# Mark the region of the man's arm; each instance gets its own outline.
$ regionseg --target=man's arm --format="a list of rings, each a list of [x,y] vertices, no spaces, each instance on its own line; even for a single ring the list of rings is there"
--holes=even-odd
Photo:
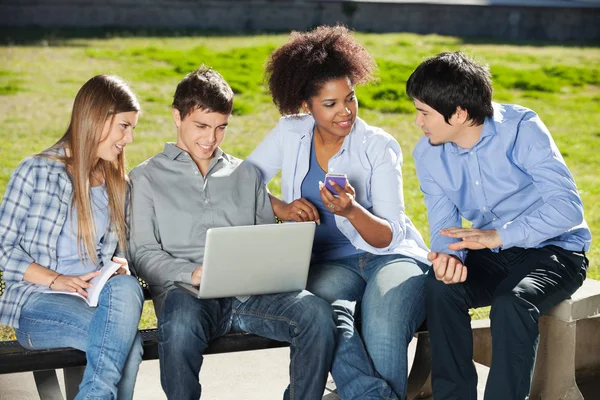
[[[124,215],[126,230],[126,243],[128,243],[130,238],[131,216],[131,183],[129,179],[127,179],[126,184],[126,190],[124,210]],[[127,257],[124,250],[118,243],[113,256],[124,259],[127,261]]]
[[[583,222],[583,205],[572,175],[546,127],[536,114],[532,113],[529,118],[521,122],[513,153],[513,157],[515,164],[530,176],[534,185],[543,198],[543,205],[527,215],[524,214],[507,223],[498,231],[504,248],[517,247],[534,247],[544,241],[565,233]]]
[[[463,282],[467,279],[467,269],[464,263],[466,256],[466,250],[453,250],[448,247],[456,243],[460,240],[442,235],[442,231],[450,227],[458,227],[462,225],[461,217],[457,207],[445,194],[440,186],[436,183],[423,165],[415,158],[416,168],[421,190],[424,193],[425,203],[428,210],[428,221],[430,226],[431,246],[431,251],[428,255],[428,260],[432,263],[434,272],[437,279],[447,284]]]
[[[134,271],[151,285],[164,286],[169,282],[180,281],[192,284],[192,274],[199,264],[183,259],[175,258],[161,248],[161,234],[169,234],[165,232],[161,233],[157,221],[151,189],[151,183],[145,175],[132,173],[132,199],[130,235],[128,248],[129,256],[133,263]]]
[[[462,222],[460,214],[456,206],[446,195],[438,184],[434,180],[425,167],[421,164],[420,160],[415,159],[417,176],[420,184],[420,188],[424,195],[425,202],[428,212],[428,221],[430,228],[430,245],[432,252],[440,252],[455,256],[464,263],[466,255],[466,250],[450,250],[448,246],[461,240],[460,239],[452,238],[441,234],[442,229],[462,226]]]
[[[255,184],[256,190],[255,194],[256,198],[255,200],[256,204],[255,217],[255,225],[267,224],[271,224],[275,223],[275,217],[271,203],[271,200],[266,186],[262,179],[260,174],[258,170],[253,166],[251,167],[256,170],[255,179]]]

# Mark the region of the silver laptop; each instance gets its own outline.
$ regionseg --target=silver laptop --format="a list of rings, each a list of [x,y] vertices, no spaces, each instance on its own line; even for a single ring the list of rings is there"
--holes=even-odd
[[[306,285],[316,224],[311,222],[211,228],[207,232],[201,283],[199,287],[181,282],[175,282],[176,286],[189,292],[200,298],[218,298],[236,296],[268,294],[298,291],[305,289]]]

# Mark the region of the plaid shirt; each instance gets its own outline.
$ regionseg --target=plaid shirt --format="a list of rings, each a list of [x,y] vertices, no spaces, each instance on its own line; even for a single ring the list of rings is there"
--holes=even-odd
[[[63,163],[41,156],[34,156],[26,159],[13,171],[0,206],[0,266],[6,286],[4,294],[0,298],[0,325],[6,325],[18,328],[21,308],[27,299],[40,286],[23,281],[23,276],[30,264],[35,263],[55,271],[58,266],[56,250],[58,238],[66,219],[72,195],[72,185]],[[110,225],[105,233],[100,255],[100,267],[115,254],[118,238]]]

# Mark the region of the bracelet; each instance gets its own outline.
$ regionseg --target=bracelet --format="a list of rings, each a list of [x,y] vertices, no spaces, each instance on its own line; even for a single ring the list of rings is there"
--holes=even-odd
[[[58,273],[54,278],[49,285],[50,290],[52,286],[58,278],[59,277],[63,275],[64,274]]]

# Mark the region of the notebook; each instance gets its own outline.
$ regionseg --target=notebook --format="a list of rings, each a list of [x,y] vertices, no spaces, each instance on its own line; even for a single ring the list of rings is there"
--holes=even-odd
[[[108,261],[106,265],[101,269],[101,273],[97,276],[91,279],[89,282],[93,286],[90,288],[84,289],[87,293],[87,298],[76,292],[67,291],[47,290],[42,293],[50,294],[64,294],[78,297],[87,303],[91,307],[97,307],[100,294],[104,286],[110,277],[118,270],[122,265],[112,261]]]

